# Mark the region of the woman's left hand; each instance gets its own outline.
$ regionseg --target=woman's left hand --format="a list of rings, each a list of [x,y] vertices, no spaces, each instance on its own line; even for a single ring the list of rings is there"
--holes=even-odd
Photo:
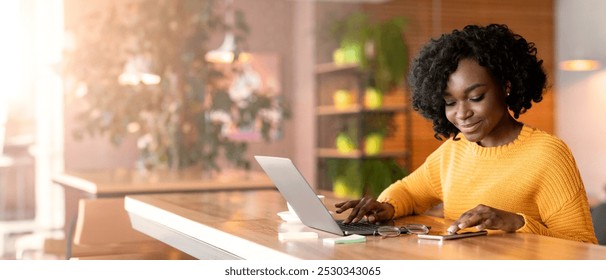
[[[462,214],[457,221],[456,221],[448,228],[448,232],[452,234],[456,233],[458,230],[474,226],[479,230],[489,229],[498,230],[502,230],[508,232],[514,232],[518,229],[524,226],[524,218],[520,215],[480,204],[474,208]]]

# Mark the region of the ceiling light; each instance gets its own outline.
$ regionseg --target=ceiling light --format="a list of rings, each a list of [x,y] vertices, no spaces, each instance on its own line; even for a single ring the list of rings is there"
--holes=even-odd
[[[600,68],[600,63],[598,60],[582,59],[577,59],[573,60],[567,60],[560,62],[559,66],[561,70],[570,71],[590,71],[595,70]]]

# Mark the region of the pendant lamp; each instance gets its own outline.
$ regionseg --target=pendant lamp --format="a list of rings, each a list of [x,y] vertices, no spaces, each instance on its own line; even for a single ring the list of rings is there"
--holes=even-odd
[[[232,31],[226,32],[224,40],[220,47],[214,50],[209,51],[205,56],[205,58],[208,62],[215,63],[230,63],[234,61],[236,49],[235,38]]]
[[[222,44],[216,49],[210,51],[205,54],[205,58],[207,62],[214,63],[232,63],[236,58],[237,48],[234,33],[233,35],[232,29],[234,25],[234,15],[232,7],[233,0],[226,0],[225,19],[226,31],[224,40]]]

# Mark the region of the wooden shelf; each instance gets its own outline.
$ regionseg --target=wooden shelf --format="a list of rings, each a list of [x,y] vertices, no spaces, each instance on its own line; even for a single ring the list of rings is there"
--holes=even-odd
[[[361,150],[355,150],[351,152],[345,153],[333,148],[317,148],[317,156],[323,158],[334,158],[351,159],[374,158],[388,158],[403,157],[407,157],[409,153],[406,151],[384,151],[374,155],[368,155],[364,154]]]
[[[315,70],[317,74],[325,74],[338,72],[342,71],[346,71],[359,70],[359,65],[354,63],[345,64],[339,65],[332,63],[322,63],[324,64],[320,64],[316,65]]]
[[[407,93],[404,88],[390,91],[383,93],[382,107],[370,108],[364,104],[366,91],[369,84],[369,78],[372,74],[356,64],[337,65],[333,63],[316,64],[315,72],[317,83],[315,93],[317,101],[315,111],[318,133],[315,156],[318,163],[318,172],[317,185],[332,189],[334,181],[334,176],[340,176],[348,169],[357,165],[364,166],[379,166],[396,174],[398,178],[388,178],[392,180],[401,179],[400,168],[409,167],[410,158],[410,106]],[[344,153],[338,150],[335,144],[339,133],[346,132],[354,143],[364,143],[366,134],[381,128],[376,125],[381,125],[390,130],[389,137],[384,137],[381,152],[374,154],[366,154],[363,146],[348,153]],[[334,101],[334,92],[343,89],[348,90],[355,94],[351,101],[352,105],[336,107]],[[360,174],[360,179],[375,188],[380,187],[381,182],[372,178],[365,171],[357,170]],[[333,168],[338,174],[327,172],[326,168]],[[360,186],[347,186],[356,188]]]
[[[372,113],[374,112],[379,113],[386,112],[384,113],[397,112],[404,112],[408,109],[405,104],[385,105],[381,107],[376,109],[372,109],[366,108],[359,104],[355,104],[357,105],[352,105],[346,108],[338,108],[332,105],[319,106],[315,109],[318,116],[327,115],[355,114],[364,113]]]

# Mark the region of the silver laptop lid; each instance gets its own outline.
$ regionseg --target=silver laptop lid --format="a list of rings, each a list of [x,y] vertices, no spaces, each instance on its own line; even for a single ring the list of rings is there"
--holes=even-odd
[[[309,227],[340,235],[344,235],[343,231],[334,219],[308,183],[290,159],[278,157],[260,156],[254,156],[257,161],[276,186],[282,195],[290,204],[303,224]]]

